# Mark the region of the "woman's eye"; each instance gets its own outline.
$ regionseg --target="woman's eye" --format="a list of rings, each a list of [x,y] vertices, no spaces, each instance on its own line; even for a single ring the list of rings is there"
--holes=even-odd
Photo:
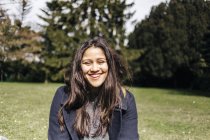
[[[99,61],[98,63],[101,65],[107,62],[105,61]]]
[[[89,65],[92,63],[90,62],[84,62],[81,64]]]

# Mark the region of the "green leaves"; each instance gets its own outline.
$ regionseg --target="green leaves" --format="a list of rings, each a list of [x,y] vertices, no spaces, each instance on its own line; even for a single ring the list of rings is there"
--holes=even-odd
[[[206,60],[203,56],[202,48],[203,49],[202,41],[208,25],[210,24],[210,4],[202,0],[193,1],[183,0],[172,0],[168,3],[162,3],[157,6],[153,7],[149,16],[144,20],[140,23],[136,25],[134,32],[130,34],[129,39],[129,47],[145,51],[138,59],[135,60],[141,70],[140,74],[146,77],[150,77],[150,80],[159,79],[167,82],[167,80],[172,80],[172,84],[177,82],[177,77],[179,77],[179,82],[186,81],[185,85],[192,86],[195,81],[191,79],[196,79],[203,74],[204,69]],[[158,83],[155,84],[159,85]]]
[[[79,47],[85,41],[96,36],[103,36],[109,39],[112,48],[117,49],[123,50],[124,46],[124,42],[126,38],[124,26],[126,21],[132,17],[132,13],[124,11],[132,7],[132,3],[127,5],[125,1],[118,0],[114,1],[101,0],[97,1],[90,0],[80,1],[68,0],[70,1],[60,1],[54,0],[47,3],[48,10],[43,10],[46,16],[41,17],[47,24],[47,26],[44,26],[44,31],[43,36],[45,39],[44,45],[46,46],[44,53],[45,62],[50,62],[46,65],[54,69],[57,73],[61,73],[67,65],[67,62],[63,63],[63,65],[57,65],[57,61],[49,61],[49,59],[56,59],[59,61],[70,59],[75,49]],[[52,81],[60,81],[64,76],[55,76],[52,72],[48,78]]]

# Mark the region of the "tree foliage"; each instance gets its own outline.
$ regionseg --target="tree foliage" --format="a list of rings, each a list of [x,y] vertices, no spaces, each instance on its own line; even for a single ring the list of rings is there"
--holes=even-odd
[[[202,49],[203,45],[202,41],[205,33],[210,22],[210,3],[203,0],[198,0],[194,1],[190,0],[172,0],[169,2],[162,3],[152,8],[149,16],[141,22],[136,25],[134,32],[130,34],[129,39],[129,44],[130,48],[138,49],[143,53],[131,64],[137,66],[133,69],[138,69],[136,76],[136,81],[140,81],[143,85],[166,85],[182,87],[196,87],[195,83],[198,78],[204,74],[204,69],[207,64],[203,55]]]
[[[41,36],[37,33],[33,31],[28,27],[22,27],[22,22],[19,20],[15,20],[13,25],[9,16],[7,15],[5,10],[1,9],[0,10],[1,15],[0,22],[0,63],[1,81],[15,80],[20,81],[29,80],[40,81],[40,80],[32,74],[37,72],[36,69],[37,63],[41,63],[41,57],[40,53],[42,49],[42,46],[40,42],[41,38]]]
[[[124,27],[126,20],[130,19],[133,14],[125,11],[129,8],[132,7],[133,3],[129,4],[126,3],[126,0],[110,0],[112,1],[104,0],[100,0],[96,1],[92,0],[78,0],[76,1],[72,0],[64,1],[58,0],[54,0],[47,3],[47,9],[42,11],[46,14],[41,17],[47,24],[44,28],[44,32],[43,36],[45,39],[45,45],[46,47],[44,51],[46,70],[47,80],[54,81],[61,80],[63,76],[64,69],[69,61],[69,56],[71,56],[75,49],[81,45],[81,43],[90,38],[97,36],[104,36],[109,39],[113,48],[122,50],[124,46],[124,42],[126,38],[125,33],[125,27]]]

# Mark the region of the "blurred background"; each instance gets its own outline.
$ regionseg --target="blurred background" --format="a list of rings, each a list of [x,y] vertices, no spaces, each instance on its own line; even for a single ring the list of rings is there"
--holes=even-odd
[[[146,1],[118,0],[99,0],[95,1],[91,0],[47,0],[43,1],[39,0],[0,0],[0,81],[43,82],[63,82],[63,74],[73,54],[74,50],[82,44],[82,42],[95,36],[105,36],[109,41],[112,47],[118,51],[127,62],[133,77],[132,85],[144,87],[157,87],[191,89],[210,91],[210,2],[206,0],[150,0]]]

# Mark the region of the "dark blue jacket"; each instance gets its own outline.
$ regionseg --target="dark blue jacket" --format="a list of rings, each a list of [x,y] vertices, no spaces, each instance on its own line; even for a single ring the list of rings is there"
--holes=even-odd
[[[126,91],[127,92],[125,97],[123,98],[122,99],[122,107],[120,108],[116,107],[113,114],[113,118],[111,122],[110,126],[108,130],[110,140],[137,140],[139,139],[137,126],[138,124],[137,117],[137,113],[135,101],[134,97],[130,92]],[[65,86],[61,86],[63,87],[58,88],[52,102],[50,113],[49,122],[48,136],[48,140],[79,140],[79,138],[76,132],[72,127],[75,119],[75,114],[76,116],[75,110],[69,110],[63,109],[64,120],[65,124],[64,132],[60,132],[60,127],[58,121],[57,115],[60,108],[68,98],[68,94],[65,90]]]

